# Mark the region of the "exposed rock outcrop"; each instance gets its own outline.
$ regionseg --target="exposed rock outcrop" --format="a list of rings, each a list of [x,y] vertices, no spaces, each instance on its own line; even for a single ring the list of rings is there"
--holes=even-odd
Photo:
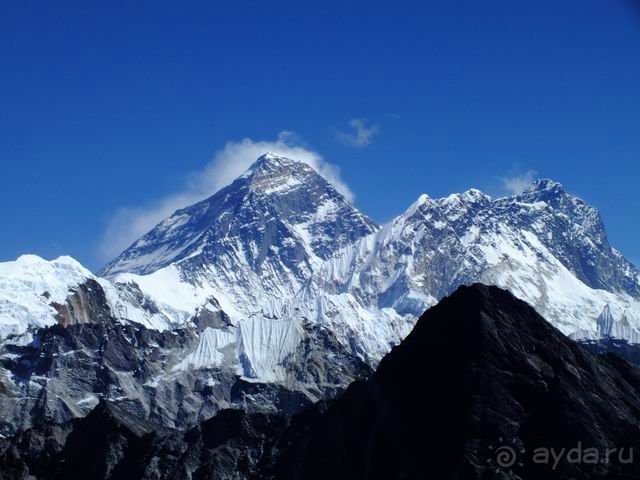
[[[109,317],[100,317],[98,322],[77,322],[65,327],[59,325],[39,330],[31,342],[20,344],[5,343],[0,350],[0,435],[11,435],[44,421],[62,422],[87,415],[102,399],[111,401],[124,410],[162,426],[177,428],[187,428],[214,415],[221,409],[235,407],[250,410],[280,411],[291,414],[320,400],[334,397],[356,379],[366,378],[372,371],[368,365],[354,357],[328,332],[309,327],[300,346],[282,364],[287,377],[282,382],[262,383],[251,379],[243,380],[233,363],[216,366],[184,366],[184,359],[197,354],[202,347],[203,338],[212,333],[228,334],[228,318],[220,309],[201,309],[198,317],[185,328],[162,332],[134,324],[122,324]],[[228,355],[234,356],[235,345],[230,343]],[[88,296],[83,296],[84,305],[91,304]],[[87,310],[104,311],[94,305]],[[227,355],[223,348],[218,354]]]
[[[61,304],[52,302],[52,306],[56,309],[58,313],[57,317],[58,323],[64,327],[71,325],[93,323],[107,322],[112,320],[112,313],[108,305],[107,299],[104,291],[99,283],[92,279],[87,279],[84,283],[72,288],[65,304]]]

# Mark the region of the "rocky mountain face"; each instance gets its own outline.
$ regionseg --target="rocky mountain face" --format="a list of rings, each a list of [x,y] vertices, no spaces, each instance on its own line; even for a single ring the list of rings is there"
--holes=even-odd
[[[192,285],[204,286],[208,296],[215,296],[232,317],[241,317],[262,311],[268,303],[293,296],[316,269],[317,265],[341,248],[376,230],[377,225],[347,202],[343,196],[307,164],[266,153],[244,175],[208,199],[178,211],[136,242],[102,271],[103,275],[118,282],[141,282],[146,285],[156,279],[161,283],[171,273],[161,270],[170,267],[172,274]],[[151,279],[140,279],[155,272]]]
[[[11,442],[0,440],[0,479],[8,480],[28,478],[49,479],[111,479],[115,480],[164,479],[198,479],[207,480],[261,478],[259,472],[261,459],[272,446],[274,438],[283,432],[289,422],[286,416],[273,413],[248,413],[242,410],[224,410],[214,417],[187,431],[163,428],[128,413],[109,403],[100,403],[88,416],[59,425],[47,423],[17,435]]]
[[[218,352],[211,338],[228,328],[228,318],[219,310],[200,310],[192,323],[183,328],[160,331],[133,324],[123,324],[110,317],[91,323],[61,324],[38,330],[29,343],[4,342],[0,347],[0,435],[8,436],[42,422],[62,422],[87,415],[100,401],[108,401],[122,410],[160,426],[178,428],[194,425],[214,415],[221,409],[240,408],[249,411],[274,411],[291,414],[320,400],[334,397],[353,381],[368,376],[372,369],[342,346],[331,332],[317,326],[310,327],[305,338],[287,358],[283,368],[286,374],[282,382],[268,383],[244,380],[223,358],[217,367],[198,365],[198,356],[230,356],[229,364],[234,366],[235,350]],[[203,351],[203,343],[211,350]]]
[[[97,277],[72,258],[63,256],[50,262],[34,255],[23,255],[15,261],[0,263],[0,341],[9,338],[18,343],[30,342],[30,335],[39,328],[52,326],[60,323],[64,325],[99,322],[112,317],[120,323],[135,323],[154,329],[163,330],[175,327],[177,319],[162,314],[149,298],[144,296],[137,286],[116,286],[106,279]]]
[[[608,244],[601,219],[597,211],[569,194],[557,183],[545,180],[536,183],[522,195],[494,200],[475,189],[438,200],[423,196],[403,214],[373,234],[340,251],[326,262],[298,296],[295,305],[310,318],[339,318],[332,327],[339,329],[353,319],[373,317],[378,326],[382,324],[387,332],[368,331],[369,321],[357,322],[353,329],[367,333],[359,336],[363,350],[380,359],[389,347],[376,339],[384,338],[388,343],[395,344],[423,311],[459,286],[476,282],[499,285],[532,305],[564,333],[579,338],[598,338],[610,336],[636,341],[640,319],[639,272]],[[605,310],[609,312],[610,322],[604,327],[600,317]],[[406,327],[392,332],[392,326]]]
[[[374,376],[367,381],[354,384],[325,413],[311,421],[309,426],[276,461],[277,478],[366,478],[555,479],[636,478],[640,473],[640,464],[629,461],[631,450],[640,448],[640,430],[637,425],[640,417],[640,370],[613,355],[594,355],[565,337],[530,307],[507,292],[494,287],[475,285],[463,287],[431,309],[420,319],[412,333],[381,362]],[[605,455],[607,447],[617,449],[607,462],[595,462],[582,456],[588,447],[591,455]],[[557,463],[546,457],[552,447],[563,455]],[[578,461],[564,455],[580,445],[581,453]],[[506,452],[514,457],[501,457]]]
[[[56,310],[58,314],[56,318],[59,324],[64,327],[77,324],[96,323],[102,323],[111,319],[111,311],[108,307],[108,300],[100,284],[95,280],[89,278],[84,282],[69,289],[69,294],[64,304],[60,304],[53,302],[51,304]]]
[[[0,478],[12,479],[33,476],[44,479],[77,478],[219,479],[224,478],[327,479],[427,478],[450,479],[632,479],[640,476],[640,464],[633,461],[632,449],[640,449],[640,370],[615,355],[590,353],[549,324],[527,304],[500,288],[477,285],[462,287],[423,315],[410,335],[389,353],[367,380],[356,381],[336,401],[320,402],[292,417],[280,413],[225,410],[185,432],[156,425],[107,402],[101,402],[87,417],[58,424],[45,422],[10,439],[0,440]]]

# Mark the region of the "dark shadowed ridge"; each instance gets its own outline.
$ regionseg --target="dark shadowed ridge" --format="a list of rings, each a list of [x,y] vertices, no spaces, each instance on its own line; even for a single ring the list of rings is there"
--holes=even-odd
[[[410,335],[382,361],[375,375],[367,382],[354,384],[294,442],[277,464],[279,478],[410,479],[476,479],[499,478],[562,479],[640,478],[640,457],[631,465],[616,463],[605,465],[559,463],[554,470],[551,465],[533,463],[532,452],[537,448],[572,448],[580,445],[599,449],[636,447],[640,456],[640,432],[637,425],[640,418],[640,375],[636,367],[613,355],[594,355],[561,334],[525,303],[500,288],[477,285],[462,287],[423,315]],[[518,452],[518,460],[511,468],[497,469],[495,448],[504,443]]]

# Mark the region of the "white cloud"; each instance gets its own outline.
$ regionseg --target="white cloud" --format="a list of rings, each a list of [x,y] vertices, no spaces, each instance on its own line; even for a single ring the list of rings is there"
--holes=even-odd
[[[499,182],[500,181],[503,192],[508,195],[516,195],[520,194],[529,187],[531,186],[538,176],[538,172],[534,170],[529,170],[521,174],[517,174],[509,177],[498,177]]]
[[[341,180],[339,168],[326,162],[318,153],[305,146],[293,132],[282,131],[274,141],[256,141],[246,138],[238,142],[228,142],[222,150],[216,153],[212,161],[201,171],[190,174],[182,190],[157,200],[149,205],[136,207],[124,207],[117,210],[109,221],[100,243],[99,250],[104,259],[112,259],[165,218],[179,209],[206,198],[230,183],[248,169],[257,158],[267,152],[271,152],[304,162],[310,165],[332,184],[350,202],[354,201],[354,195],[347,185]]]
[[[335,136],[339,142],[345,145],[356,148],[364,148],[370,144],[374,136],[378,134],[380,129],[378,125],[372,125],[371,127],[367,127],[363,119],[357,118],[349,120],[349,126],[353,128],[354,131],[348,133],[340,131],[336,131]]]

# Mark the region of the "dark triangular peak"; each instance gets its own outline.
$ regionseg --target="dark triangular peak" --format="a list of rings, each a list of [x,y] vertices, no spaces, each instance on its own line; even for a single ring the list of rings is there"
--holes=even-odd
[[[520,478],[530,479],[609,478],[640,478],[640,463],[626,464],[630,447],[640,449],[640,432],[637,425],[640,418],[640,375],[636,368],[615,356],[593,355],[565,337],[525,303],[499,288],[477,285],[461,288],[422,316],[412,333],[382,361],[375,375],[366,383],[354,384],[302,437],[280,463],[279,474],[286,478],[348,478],[467,479]],[[577,448],[594,448],[603,456],[607,448],[626,448],[621,459],[612,456],[610,464],[571,463],[565,456],[556,464],[543,461],[542,454]],[[507,466],[498,464],[502,445],[516,453],[516,462]]]

